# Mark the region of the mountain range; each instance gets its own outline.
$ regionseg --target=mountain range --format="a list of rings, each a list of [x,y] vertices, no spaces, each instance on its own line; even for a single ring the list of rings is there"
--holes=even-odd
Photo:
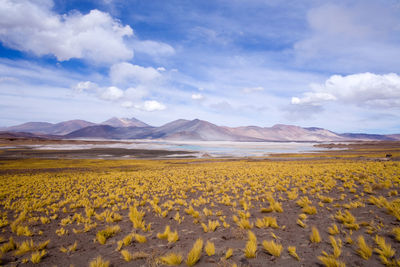
[[[159,127],[151,126],[135,118],[118,118],[114,117],[110,119],[98,124],[82,120],[72,120],[54,124],[45,122],[30,122],[10,127],[0,128],[0,131],[7,132],[22,132],[40,136],[48,135],[53,137],[56,136],[67,139],[139,139],[156,139],[186,141],[293,141],[343,141],[366,140],[400,140],[400,134],[387,135],[383,135],[359,133],[346,133],[340,134],[321,128],[311,127],[307,128],[290,125],[278,124],[271,127],[246,126],[240,127],[234,127],[218,126],[206,121],[197,119],[191,120],[178,119]]]

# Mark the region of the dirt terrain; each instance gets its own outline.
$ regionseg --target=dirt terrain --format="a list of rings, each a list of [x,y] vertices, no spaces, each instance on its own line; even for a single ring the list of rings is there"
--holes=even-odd
[[[400,164],[392,159],[397,157],[398,147],[374,144],[344,152],[333,151],[316,154],[281,155],[273,158],[233,159],[202,159],[134,160],[120,159],[116,160],[55,158],[46,151],[24,155],[32,159],[10,157],[9,151],[0,161],[0,253],[1,265],[13,266],[86,266],[98,256],[113,266],[164,266],[168,264],[161,258],[173,253],[182,257],[181,266],[185,266],[189,252],[198,238],[213,243],[215,247],[214,255],[208,256],[203,247],[196,266],[311,266],[324,266],[323,256],[337,264],[328,266],[383,266],[382,250],[389,251],[385,257],[386,265],[397,266],[400,262],[400,236],[395,235],[400,229],[400,179]],[[264,248],[263,241],[273,241],[282,247],[280,255],[274,256]],[[363,236],[372,253],[367,259],[361,258],[358,237]],[[169,241],[159,237],[165,230],[167,225],[180,236],[177,241]],[[250,241],[249,230],[256,236],[254,256],[248,256],[245,252]],[[102,242],[98,235],[108,227],[118,227],[117,231]],[[318,230],[321,242],[313,242],[310,237],[314,226]],[[37,264],[32,264],[32,258],[37,251],[44,254]],[[34,245],[24,252],[22,243],[31,239]],[[299,261],[287,252],[289,247],[295,247]],[[276,225],[265,225],[261,223],[266,218],[276,221]],[[124,250],[133,257],[128,263],[122,254]],[[146,238],[144,243],[136,241],[136,234]],[[141,226],[134,220],[142,211]],[[10,251],[6,249],[12,238],[15,245]],[[384,250],[377,241],[380,237],[384,239]],[[332,238],[337,242],[339,253],[334,249]],[[210,229],[210,223],[218,222],[216,229]],[[130,237],[132,241],[122,245],[123,239]],[[330,231],[334,224],[339,228],[336,233]],[[232,256],[227,258],[225,253],[232,248]],[[44,248],[38,249],[45,241],[50,241]],[[90,157],[104,151],[85,155]],[[389,150],[393,157],[385,157]],[[343,219],[342,214],[351,214]]]

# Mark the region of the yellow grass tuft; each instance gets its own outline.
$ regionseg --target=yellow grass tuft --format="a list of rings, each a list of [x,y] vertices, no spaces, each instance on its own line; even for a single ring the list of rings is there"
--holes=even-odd
[[[340,239],[339,240],[338,238],[339,242],[332,236],[329,236],[330,241],[333,248],[333,255],[336,259],[337,258],[341,255],[341,251],[342,243]]]
[[[392,232],[395,238],[399,243],[400,241],[400,227],[396,227],[394,228],[393,228]]]
[[[171,227],[167,225],[163,233],[159,233],[157,234],[157,238],[161,239],[165,239],[168,240],[169,243],[173,243],[179,240],[179,236],[177,231],[171,232],[170,228]]]
[[[345,267],[345,263],[342,262],[338,260],[332,255],[326,255],[324,256],[318,256],[318,259],[327,267]]]
[[[316,207],[314,206],[306,206],[302,208],[302,211],[307,214],[312,215],[317,213]]]
[[[40,251],[37,251],[31,254],[31,262],[35,264],[40,263],[41,259],[48,253],[44,250]]]
[[[200,259],[203,246],[203,241],[200,237],[199,239],[197,239],[193,246],[191,250],[188,254],[187,256],[186,263],[188,266],[192,266],[196,264],[199,260]]]
[[[392,248],[390,244],[386,244],[385,240],[384,238],[377,235],[376,235],[375,239],[375,243],[377,244],[379,248],[375,248],[374,251],[378,253],[382,263],[384,264],[388,263],[388,259],[392,258],[395,254],[395,250],[393,249]]]
[[[32,238],[29,242],[28,240],[22,242],[20,245],[18,245],[17,249],[14,254],[18,256],[21,255],[25,254],[34,249],[34,246]]]
[[[50,223],[50,219],[47,217],[40,217],[40,220],[42,224],[46,224]]]
[[[314,243],[318,243],[321,242],[321,238],[318,230],[314,225],[312,228],[312,232],[310,236],[310,241]]]
[[[225,258],[225,259],[229,259],[233,254],[233,250],[234,249],[230,248],[226,251]]]
[[[306,214],[302,213],[298,216],[300,220],[304,220],[307,219],[308,216]]]
[[[262,244],[265,250],[270,254],[276,257],[280,257],[281,253],[283,249],[282,245],[280,244],[274,243],[276,242],[272,240],[268,241],[264,240]]]
[[[132,261],[133,257],[133,256],[129,251],[124,249],[124,250],[121,251],[121,254],[123,258],[126,262],[128,262]]]
[[[145,214],[143,211],[138,211],[136,207],[134,206],[132,207],[130,207],[129,216],[130,219],[133,224],[133,227],[136,229],[140,229],[145,230],[145,223],[143,220],[143,218]]]
[[[294,246],[289,246],[288,249],[289,254],[293,257],[298,261],[300,261],[300,257],[297,255],[296,251],[296,247]]]
[[[241,219],[237,221],[237,225],[242,229],[252,229],[253,225],[248,219],[242,218]]]
[[[68,248],[69,251],[72,252],[76,251],[78,244],[76,240],[74,243],[75,244],[70,245]]]
[[[367,245],[363,236],[359,236],[357,241],[358,241],[357,245],[358,245],[357,253],[364,259],[367,260],[371,257],[372,253],[372,248]]]
[[[16,234],[19,236],[32,236],[32,233],[28,227],[29,226],[24,226],[18,225],[16,229]]]
[[[98,256],[97,258],[93,260],[89,263],[89,267],[109,267],[110,262],[108,261],[103,260],[101,256]]]
[[[167,239],[169,243],[174,243],[179,240],[179,236],[177,231],[173,231],[175,232],[170,232]]]
[[[335,215],[334,217],[339,221],[342,222],[345,227],[352,230],[358,230],[360,226],[356,222],[356,220],[354,216],[347,210],[343,213],[339,210]]]
[[[170,253],[169,254],[164,256],[160,257],[160,261],[165,264],[171,266],[180,265],[182,261],[182,256],[180,254]]]
[[[257,239],[254,233],[250,231],[248,231],[248,240],[245,247],[244,251],[246,258],[254,258],[256,257],[257,245]]]
[[[100,244],[105,244],[108,238],[109,238],[113,236],[120,231],[120,227],[117,225],[113,226],[111,226],[104,229],[100,231],[96,234],[96,238]]]
[[[299,219],[297,219],[296,223],[303,228],[306,228],[307,225],[302,221]]]
[[[207,241],[204,249],[205,249],[206,254],[209,256],[211,256],[215,254],[215,246],[213,242]]]
[[[255,224],[257,228],[267,228],[269,227],[276,228],[280,227],[278,225],[275,217],[265,217],[262,219],[257,219]]]
[[[336,224],[332,224],[332,226],[328,228],[328,231],[330,235],[335,235],[340,233],[340,232],[337,225]]]
[[[159,233],[157,234],[157,238],[162,239],[168,239],[168,237],[170,233],[171,232],[170,227],[168,224],[165,228],[164,232],[163,233]]]
[[[139,243],[146,243],[147,241],[146,237],[143,235],[138,234],[134,234],[135,240]]]
[[[0,251],[3,253],[5,253],[16,249],[17,245],[14,241],[12,237],[10,237],[9,242],[8,242],[4,244],[0,247]]]

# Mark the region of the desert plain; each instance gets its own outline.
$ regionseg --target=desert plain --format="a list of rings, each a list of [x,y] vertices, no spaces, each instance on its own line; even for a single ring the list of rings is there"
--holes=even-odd
[[[4,140],[0,154],[0,264],[7,266],[253,266],[400,266],[400,260],[400,144],[396,142],[362,142],[347,144],[321,144],[323,151],[309,153],[275,154],[263,157],[236,157],[170,158],[171,151],[155,150],[131,150],[131,159],[118,157],[126,153],[114,149],[61,151],[32,150],[25,145],[37,144],[37,140]],[[99,159],[99,155],[114,153],[112,159]],[[187,152],[172,151],[175,156]]]

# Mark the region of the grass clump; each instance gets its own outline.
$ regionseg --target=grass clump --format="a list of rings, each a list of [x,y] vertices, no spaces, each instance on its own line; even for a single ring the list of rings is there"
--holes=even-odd
[[[182,261],[182,256],[179,254],[174,253],[170,253],[166,255],[159,258],[162,263],[166,265],[173,266],[180,265]]]
[[[48,253],[44,250],[40,251],[37,251],[31,254],[31,262],[35,264],[40,263],[42,258]]]
[[[200,238],[196,240],[191,250],[188,254],[187,256],[186,263],[188,266],[192,266],[196,264],[199,260],[200,259],[203,246],[203,240]]]
[[[126,262],[128,262],[132,261],[133,257],[133,256],[128,250],[124,249],[125,250],[121,250],[121,254],[123,258]]]
[[[314,225],[312,228],[312,232],[310,236],[310,241],[313,243],[319,243],[321,242],[321,238],[318,230]]]
[[[393,227],[392,233],[397,241],[400,242],[400,227],[395,227],[394,229]]]
[[[289,246],[288,249],[289,254],[293,257],[298,261],[300,261],[300,258],[296,252],[296,247],[294,246]]]
[[[270,254],[276,257],[280,257],[281,253],[283,249],[282,245],[280,244],[274,243],[276,242],[272,240],[268,241],[264,240],[262,244],[265,250]]]
[[[135,240],[139,243],[146,243],[147,241],[146,237],[143,235],[138,234],[134,234]],[[125,246],[125,241],[124,244]]]
[[[207,241],[204,249],[205,249],[206,254],[209,256],[211,256],[215,254],[215,246],[213,242]]]
[[[97,258],[93,260],[89,263],[89,267],[109,267],[110,263],[111,262],[103,260],[101,256],[98,256]]]
[[[108,239],[113,236],[120,231],[120,227],[118,225],[114,226],[108,227],[100,231],[96,234],[96,238],[100,244],[105,244],[107,240]]]
[[[326,255],[326,254],[323,256],[318,256],[318,259],[327,267],[344,267],[346,266],[344,262],[342,262],[337,259],[332,255]]]
[[[371,257],[372,253],[372,248],[367,245],[363,236],[359,236],[357,242],[358,247],[357,252],[363,259],[367,260]]]
[[[225,259],[229,259],[233,254],[233,250],[234,249],[230,248],[226,251],[225,255]]]
[[[245,256],[247,258],[254,258],[256,257],[257,245],[257,239],[255,235],[252,231],[248,231],[248,240],[246,244],[246,246],[244,250]]]
[[[375,240],[376,246],[377,244],[379,248],[375,248],[374,251],[378,253],[380,259],[383,264],[387,265],[390,263],[389,260],[390,259],[395,255],[395,250],[393,249],[392,248],[390,244],[386,244],[386,242],[384,238],[377,235],[376,234]]]
[[[1,246],[0,249],[1,252],[4,253],[11,251],[16,249],[17,245],[12,237],[10,237],[9,241]]]
[[[331,235],[336,235],[340,233],[340,232],[337,225],[336,224],[332,224],[332,226],[328,228],[328,233]]]
[[[162,239],[168,239],[168,237],[170,233],[171,232],[170,227],[168,224],[165,228],[164,232],[163,233],[159,233],[157,234],[157,238]]]

